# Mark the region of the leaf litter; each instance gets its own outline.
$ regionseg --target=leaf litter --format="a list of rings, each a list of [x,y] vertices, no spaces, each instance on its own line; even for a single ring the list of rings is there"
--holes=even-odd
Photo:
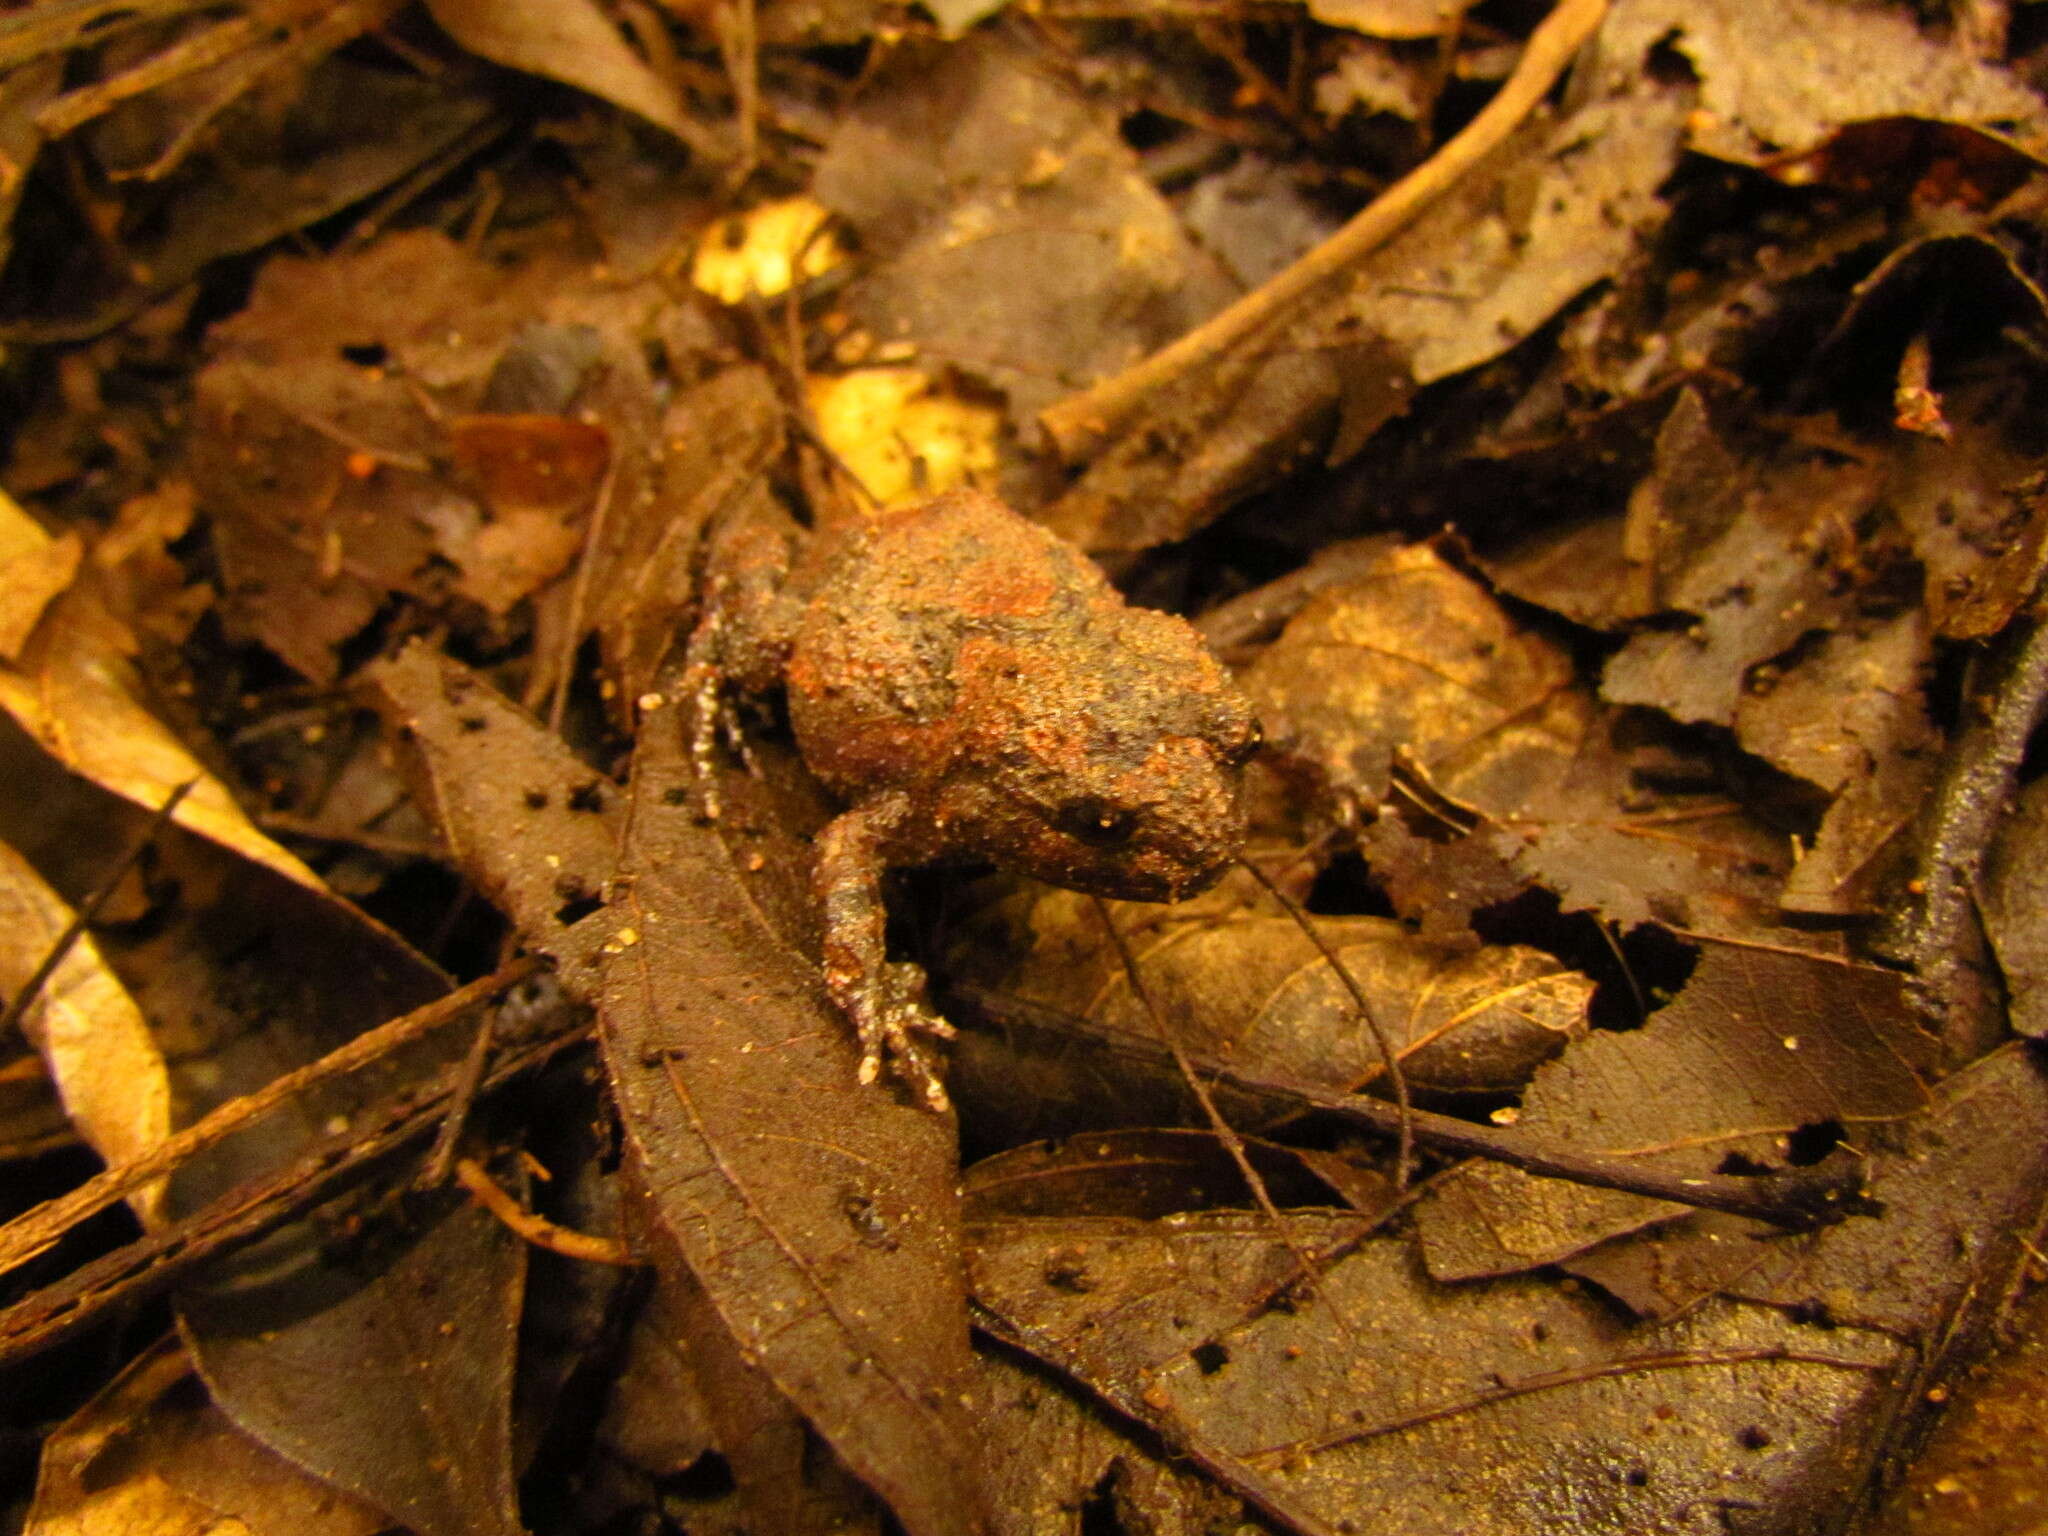
[[[1,1235],[0,1372],[81,1333],[13,1431],[49,1435],[27,1529],[54,1534],[189,1522],[202,1457],[237,1468],[204,1501],[253,1529],[475,1531],[1184,1529],[1249,1518],[1273,1530],[1849,1530],[2040,1270],[2048,1097],[2041,1079],[2035,839],[2042,662],[2040,39],[2024,11],[1564,0],[1542,19],[1452,5],[1239,6],[1141,18],[1119,6],[595,5],[27,8],[0,26],[13,435],[0,533],[5,866],[25,919],[7,990],[23,990],[68,910],[96,915],[0,1057],[0,1149],[24,1176]],[[1246,787],[1257,872],[1157,909],[943,870],[904,880],[891,937],[958,1024],[948,1119],[853,1073],[860,1052],[821,985],[809,842],[831,812],[770,701],[737,717],[708,822],[679,667],[716,533],[965,486],[993,491],[1095,553],[1142,603],[1197,612],[1257,703],[1267,743]],[[506,1227],[451,1180],[458,1161],[534,1218]],[[522,1243],[547,1229],[639,1268],[597,1270]]]

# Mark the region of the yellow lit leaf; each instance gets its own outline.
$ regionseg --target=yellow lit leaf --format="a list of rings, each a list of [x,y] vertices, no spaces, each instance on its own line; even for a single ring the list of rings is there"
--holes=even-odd
[[[883,507],[912,503],[990,475],[997,469],[1001,412],[994,406],[936,390],[930,378],[915,368],[871,368],[834,376],[814,376],[809,382],[809,400],[822,439]]]
[[[845,260],[844,249],[826,225],[830,212],[810,197],[798,197],[764,204],[716,223],[699,241],[690,277],[697,288],[727,304],[737,304],[750,295],[773,298],[799,282],[820,275]]]
[[[134,640],[91,591],[74,586],[49,606],[14,666],[0,665],[0,706],[40,745],[69,770],[108,791],[152,811],[161,806],[179,784],[198,780],[174,813],[177,823],[315,890],[325,890],[317,875],[252,824],[228,791],[140,701],[141,684],[130,660]],[[52,541],[17,505],[0,493],[0,547]]]
[[[136,1004],[103,960],[89,935],[73,944],[22,1019],[23,1030],[45,1059],[49,1075],[78,1134],[111,1164],[148,1152],[170,1133],[170,1092],[164,1060]],[[12,998],[26,984],[74,916],[72,910],[14,849],[0,842],[0,991]],[[149,1223],[160,1204],[161,1186],[152,1186],[130,1199],[139,1217]]]

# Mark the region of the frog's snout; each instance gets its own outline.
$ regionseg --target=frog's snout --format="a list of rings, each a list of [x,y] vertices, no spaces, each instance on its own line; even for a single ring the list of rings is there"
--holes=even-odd
[[[1176,902],[1209,889],[1239,855],[1246,837],[1246,816],[1242,801],[1242,764],[1257,746],[1192,737],[1168,737],[1156,745],[1144,774],[1152,789],[1140,831],[1127,851],[1130,880],[1132,898]]]

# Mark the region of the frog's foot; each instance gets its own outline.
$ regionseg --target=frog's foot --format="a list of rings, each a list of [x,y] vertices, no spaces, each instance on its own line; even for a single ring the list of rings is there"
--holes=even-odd
[[[937,1111],[951,1107],[929,1040],[954,1038],[955,1029],[928,1006],[923,968],[911,963],[888,961],[886,949],[886,912],[881,893],[885,845],[908,817],[909,803],[899,790],[859,806],[834,819],[818,834],[814,882],[823,920],[823,979],[831,999],[854,1026],[863,1052],[857,1078],[864,1084],[876,1082],[885,1061]]]
[[[909,962],[888,963],[874,986],[863,989],[867,996],[848,999],[846,1010],[855,1025],[863,1051],[857,1078],[864,1085],[877,1081],[886,1059],[892,1071],[920,1094],[931,1109],[943,1113],[951,1107],[936,1060],[924,1037],[946,1040],[956,1039],[957,1029],[931,1009],[924,996],[925,978],[922,968]]]

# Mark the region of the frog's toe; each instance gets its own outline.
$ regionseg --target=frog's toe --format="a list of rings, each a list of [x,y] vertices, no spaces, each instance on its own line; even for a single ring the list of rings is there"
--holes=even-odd
[[[931,1109],[943,1113],[951,1107],[937,1060],[919,1035],[932,1033],[931,1024],[942,1026],[949,1035],[952,1029],[934,1015],[926,1014],[914,1020],[900,1016],[892,1018],[887,1032],[886,1047],[892,1069],[898,1077],[920,1094]]]
[[[851,1009],[862,1051],[857,1081],[865,1085],[879,1080],[885,1062],[896,1076],[921,1094],[931,1108],[942,1112],[951,1107],[943,1083],[938,1056],[929,1048],[929,1039],[954,1039],[958,1031],[923,1001],[924,973],[920,967],[905,962],[887,965],[866,1005]]]

